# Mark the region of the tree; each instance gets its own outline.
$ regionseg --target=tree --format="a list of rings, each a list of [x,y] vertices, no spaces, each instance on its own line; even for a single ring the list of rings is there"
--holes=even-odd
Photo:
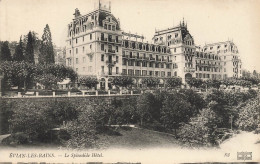
[[[219,89],[221,84],[221,81],[215,79],[211,80],[213,79],[209,79],[205,81],[205,84],[207,88],[214,88]]]
[[[132,77],[126,76],[117,76],[113,78],[112,83],[114,85],[118,87],[127,87],[133,84],[133,80]]]
[[[33,41],[33,37],[31,31],[28,33],[28,40],[26,45],[25,54],[25,61],[29,62],[30,63],[35,63],[34,60],[34,50]]]
[[[23,43],[21,38],[20,36],[20,40],[18,45],[16,46],[14,55],[13,56],[13,60],[16,61],[23,61],[24,60],[23,47]]]
[[[42,40],[40,48],[39,61],[40,64],[50,64],[55,62],[54,57],[54,53],[52,41],[52,38],[50,30],[48,23],[44,29],[43,35],[42,36]]]
[[[181,89],[179,92],[180,96],[185,100],[190,103],[191,107],[191,110],[189,116],[193,116],[197,114],[198,114],[199,110],[204,109],[202,108],[206,107],[206,103],[202,96],[197,93],[191,89]]]
[[[140,123],[142,126],[144,122],[149,121],[152,117],[150,111],[152,111],[154,107],[155,98],[153,94],[149,93],[145,93],[141,95],[140,95],[137,100],[137,111],[136,111],[137,113],[140,118]]]
[[[61,82],[61,80],[52,74],[51,74],[43,73],[45,74],[37,75],[34,77],[35,82],[37,82],[45,86],[45,89],[52,89],[57,87],[57,82]]]
[[[81,76],[80,78],[79,76],[79,81],[81,85],[86,86],[90,88],[95,87],[98,82],[97,78],[88,76]]]
[[[166,98],[163,102],[163,106],[161,112],[161,121],[165,129],[171,130],[174,129],[175,133],[175,135],[177,135],[177,131],[176,131],[180,126],[182,122],[187,122],[190,116],[191,108],[191,107],[190,103],[184,100],[181,95],[175,92],[176,93],[171,94],[168,96]]]
[[[172,88],[173,88],[181,86],[182,82],[181,78],[175,77],[170,77],[172,78],[168,78],[166,82],[167,87]]]
[[[45,65],[37,64],[36,67],[34,79],[34,81],[39,83],[43,85],[47,88],[49,89],[54,88],[57,86],[57,82],[60,82],[67,78],[71,78],[69,79],[73,82],[75,81],[77,77],[77,73],[71,68],[67,67],[63,65],[49,64]]]
[[[4,41],[6,42],[3,42],[3,44],[1,48],[1,52],[0,55],[1,53],[0,60],[1,62],[6,61],[11,61],[12,59],[10,50],[8,44],[9,44],[8,41]]]
[[[203,83],[204,82],[200,79],[195,78],[191,78],[187,80],[187,82],[191,88],[192,87],[199,88]]]
[[[27,88],[29,83],[32,82],[33,77],[35,72],[35,68],[33,64],[23,61],[19,62],[13,61],[15,62],[5,62],[1,64],[1,69],[4,73],[5,77],[6,78],[10,81],[12,85],[18,86],[19,90],[22,85],[23,85],[25,91]]]
[[[160,82],[161,81],[157,78],[149,77],[151,78],[145,78],[142,80],[142,84],[146,84],[147,87],[153,87],[157,86]]]

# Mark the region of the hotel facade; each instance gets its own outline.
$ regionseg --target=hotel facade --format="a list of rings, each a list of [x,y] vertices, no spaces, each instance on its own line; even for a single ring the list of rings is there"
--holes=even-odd
[[[97,8],[85,15],[81,15],[80,11],[76,9],[74,14],[74,18],[68,26],[66,45],[66,65],[71,67],[81,76],[92,76],[97,77],[100,82],[97,87],[107,89],[111,87],[112,77],[119,76],[129,76],[133,77],[136,86],[142,86],[142,78],[153,77],[158,77],[160,80],[160,84],[164,84],[166,79],[173,76],[182,78],[183,84],[187,78],[194,77],[204,79],[224,79],[230,77],[242,77],[241,66],[241,62],[236,45],[231,41],[209,44],[202,46],[196,46],[192,36],[189,32],[187,26],[183,21],[178,26],[162,30],[156,30],[151,43],[145,42],[143,36],[138,35],[125,32],[121,30],[119,19],[115,18],[111,12],[110,4],[106,7],[99,4]]]

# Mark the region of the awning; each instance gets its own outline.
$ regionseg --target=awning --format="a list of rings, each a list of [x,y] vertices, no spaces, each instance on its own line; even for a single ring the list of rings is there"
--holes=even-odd
[[[60,85],[65,85],[70,83],[72,81],[69,79],[65,79],[61,82],[56,83]]]

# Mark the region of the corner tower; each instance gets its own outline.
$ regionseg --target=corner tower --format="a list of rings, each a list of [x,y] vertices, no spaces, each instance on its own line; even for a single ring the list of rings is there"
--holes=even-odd
[[[184,20],[179,25],[174,27],[162,30],[155,31],[154,38],[153,36],[154,43],[159,44],[163,44],[169,47],[172,55],[172,58],[175,64],[174,67],[174,76],[178,76],[182,78],[183,84],[188,79],[192,77],[195,77],[195,46],[193,37],[192,37],[187,28],[187,22],[185,25]]]

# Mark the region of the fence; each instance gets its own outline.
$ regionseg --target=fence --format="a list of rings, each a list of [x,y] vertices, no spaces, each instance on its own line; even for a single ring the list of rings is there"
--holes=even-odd
[[[122,92],[124,91],[117,92],[109,90],[106,91],[100,90],[91,91],[87,90],[83,90],[79,92],[70,92],[72,91],[64,92],[57,92],[53,91],[52,94],[46,93],[48,94],[44,93],[40,94],[38,91],[34,92],[33,91],[27,92],[23,94],[20,92],[17,93],[17,95],[11,96],[2,96],[2,98],[33,98],[50,97],[89,97],[106,96],[124,96],[139,95],[143,93],[143,91],[133,91],[133,90],[125,92],[126,91]]]

